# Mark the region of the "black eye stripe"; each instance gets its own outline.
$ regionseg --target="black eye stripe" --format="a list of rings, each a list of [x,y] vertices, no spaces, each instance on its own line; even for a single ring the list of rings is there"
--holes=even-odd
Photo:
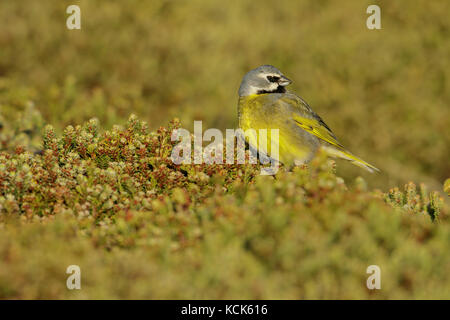
[[[281,77],[275,76],[267,76],[267,79],[271,82],[278,82],[280,78]]]

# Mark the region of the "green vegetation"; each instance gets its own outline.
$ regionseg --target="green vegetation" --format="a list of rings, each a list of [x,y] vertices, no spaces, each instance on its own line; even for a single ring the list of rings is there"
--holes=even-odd
[[[0,241],[0,298],[272,298],[276,299],[347,298],[450,298],[450,229],[448,196],[450,192],[449,129],[450,81],[449,2],[377,1],[382,9],[382,30],[370,31],[365,26],[365,10],[371,1],[323,1],[229,2],[192,0],[186,1],[75,1],[82,9],[82,31],[70,31],[65,28],[66,2],[33,0],[0,2]],[[193,120],[204,120],[204,127],[236,128],[237,89],[244,73],[253,67],[268,63],[275,65],[294,81],[292,88],[308,101],[352,152],[382,169],[382,174],[371,175],[344,162],[327,160],[321,154],[307,167],[296,168],[292,173],[281,169],[275,178],[259,175],[259,165],[174,165],[169,158],[172,149],[171,130],[180,126],[191,129]],[[73,264],[81,266],[83,290],[66,289],[66,267]],[[382,290],[366,289],[366,268],[373,264],[380,265]]]
[[[356,179],[353,186],[347,186],[342,178],[335,176],[335,163],[320,156],[308,167],[297,168],[292,172],[280,171],[275,178],[259,175],[258,165],[174,165],[170,159],[173,144],[170,140],[171,130],[179,126],[177,120],[155,132],[149,132],[146,124],[131,116],[125,128],[116,127],[101,134],[95,119],[82,126],[67,127],[61,137],[56,136],[51,126],[45,127],[43,155],[34,155],[19,148],[13,153],[0,154],[0,222],[3,230],[0,236],[0,296],[4,298],[321,298],[447,298],[450,281],[449,269],[450,227],[447,208],[436,192],[428,193],[423,185],[418,189],[410,182],[402,192],[394,188],[387,193],[367,191],[366,182],[361,178]],[[366,268],[373,263],[383,269],[383,291],[371,294],[365,286]],[[73,263],[81,266],[84,288],[78,293],[65,288],[65,268]]]

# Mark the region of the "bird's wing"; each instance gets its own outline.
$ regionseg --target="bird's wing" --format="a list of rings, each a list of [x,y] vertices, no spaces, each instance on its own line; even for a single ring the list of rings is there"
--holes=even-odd
[[[290,108],[292,112],[292,118],[299,127],[311,134],[330,144],[339,149],[344,149],[343,145],[339,142],[334,134],[324,121],[318,116],[304,100],[297,96],[293,94],[287,93],[282,96],[277,103],[284,104]]]
[[[363,168],[371,172],[379,171],[379,169],[352,154],[339,143],[336,137],[331,130],[325,123],[309,106],[303,99],[293,94],[287,93],[280,97],[279,98],[279,103],[292,111],[292,118],[298,126],[306,131],[331,145],[332,146],[324,146],[325,151],[331,156],[345,159],[350,161],[354,164]]]

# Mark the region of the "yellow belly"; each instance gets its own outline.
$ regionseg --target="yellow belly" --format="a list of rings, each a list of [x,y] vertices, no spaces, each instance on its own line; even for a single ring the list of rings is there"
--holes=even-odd
[[[316,143],[314,139],[310,139],[299,130],[291,119],[289,114],[280,114],[279,110],[268,111],[266,107],[264,111],[257,96],[250,96],[239,98],[239,127],[246,133],[245,137],[250,146],[258,150],[287,165],[309,162],[314,155],[318,147],[318,143]],[[278,137],[274,130],[278,128]]]

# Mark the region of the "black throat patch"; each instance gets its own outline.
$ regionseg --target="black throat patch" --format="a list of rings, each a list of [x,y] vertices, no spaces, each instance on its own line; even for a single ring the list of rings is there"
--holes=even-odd
[[[278,86],[277,88],[271,91],[267,90],[261,90],[257,91],[257,94],[261,94],[274,93],[285,93],[286,91],[285,87],[283,86]]]

